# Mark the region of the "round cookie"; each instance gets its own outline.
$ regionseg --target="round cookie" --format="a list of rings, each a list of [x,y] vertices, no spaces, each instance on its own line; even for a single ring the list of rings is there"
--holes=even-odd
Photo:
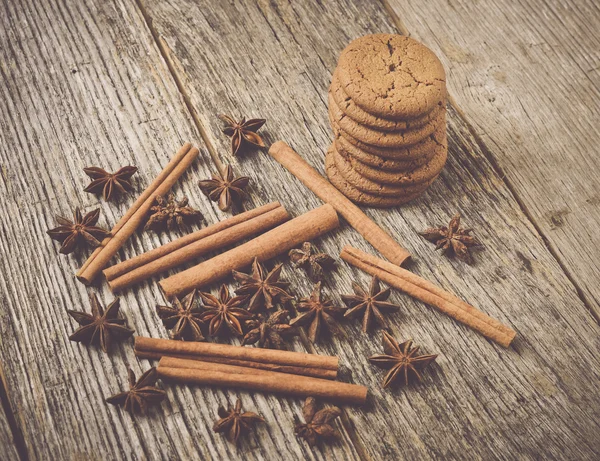
[[[326,173],[332,185],[336,188],[349,199],[358,204],[370,207],[383,208],[389,208],[398,206],[408,202],[418,197],[422,193],[417,193],[401,197],[384,197],[376,196],[360,191],[349,184],[337,171],[333,157],[328,150],[325,161],[325,165]]]
[[[334,71],[329,91],[335,102],[342,112],[359,124],[364,125],[377,130],[386,131],[395,131],[411,129],[420,127],[424,125],[437,115],[443,104],[441,104],[428,113],[418,118],[405,120],[396,120],[380,118],[366,112],[356,105],[348,95],[344,91],[337,77],[337,73]]]
[[[348,161],[341,156],[334,148],[330,154],[333,158],[336,166],[336,169],[345,180],[353,187],[369,194],[386,197],[394,197],[421,192],[424,190],[436,179],[438,174],[432,175],[427,179],[418,183],[410,183],[391,185],[377,182],[363,176],[354,170],[352,168]]]
[[[361,108],[368,113],[384,118],[406,119],[417,118],[431,111],[446,98],[446,78],[444,68],[435,54],[428,48],[414,39],[394,34],[375,34],[361,37],[353,41],[342,51],[338,63],[338,78],[347,95]]]
[[[445,110],[441,110],[436,117],[431,120],[424,125],[410,130],[391,132],[379,131],[357,123],[342,112],[335,102],[330,93],[328,99],[330,120],[334,120],[338,126],[352,137],[364,143],[379,147],[390,148],[402,148],[419,142],[431,135],[439,125],[445,124]]]

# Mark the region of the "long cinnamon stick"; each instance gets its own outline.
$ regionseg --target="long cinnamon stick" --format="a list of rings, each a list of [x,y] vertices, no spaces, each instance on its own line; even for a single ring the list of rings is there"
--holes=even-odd
[[[250,264],[256,256],[260,262],[265,261],[287,251],[305,241],[311,240],[339,226],[337,214],[331,205],[324,205],[289,221],[239,246],[184,271],[162,280],[158,283],[167,298],[175,296],[180,296],[190,291],[221,279],[230,274],[232,270],[239,270]]]
[[[282,141],[277,141],[270,146],[269,154],[297,178],[323,201],[332,205],[340,215],[375,248],[392,263],[402,265],[410,256],[409,252],[403,248],[387,233],[373,221],[358,207],[340,192],[301,157],[288,145]]]
[[[166,244],[162,246],[110,267],[103,271],[109,286],[113,292],[118,292],[135,284],[211,252],[233,244],[249,237],[266,231],[288,220],[290,214],[277,202],[235,216]]]
[[[141,351],[134,349],[135,355],[139,358],[154,360],[160,360],[166,357],[196,361],[207,362],[242,367],[246,369],[272,371],[296,375],[301,375],[327,379],[335,379],[337,376],[337,370],[332,370],[323,368],[291,366],[257,362],[246,360],[241,360],[221,357],[180,354],[171,354],[167,356],[157,352]]]
[[[101,244],[90,256],[75,276],[82,282],[87,285],[91,283],[143,221],[146,217],[157,196],[166,194],[199,154],[198,149],[189,143],[185,143],[169,163],[133,204],[127,212],[111,230],[111,236],[107,237]]]
[[[157,369],[159,375],[162,379],[176,382],[218,386],[222,388],[230,388],[254,390],[301,397],[311,396],[321,398],[340,403],[359,404],[365,404],[368,390],[365,386],[303,376],[293,376],[281,373],[266,371],[259,374],[237,374],[206,370],[164,367],[159,365]]]
[[[385,283],[398,289],[413,297],[437,308],[441,311],[504,347],[508,347],[516,335],[516,332],[463,301],[457,302],[455,296],[412,274],[408,276],[404,273],[395,269],[391,272],[387,262],[365,253],[357,249],[346,246],[339,256],[345,261],[372,275],[376,276]]]
[[[205,357],[211,357],[224,358],[280,365],[334,370],[338,370],[338,358],[334,356],[327,356],[288,351],[236,346],[216,343],[196,342],[189,342],[136,336],[134,343],[135,350],[141,352],[152,352],[167,356],[189,355]]]

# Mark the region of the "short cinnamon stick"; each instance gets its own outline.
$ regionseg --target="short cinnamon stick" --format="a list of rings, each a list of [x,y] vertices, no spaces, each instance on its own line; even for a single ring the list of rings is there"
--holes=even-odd
[[[354,404],[365,404],[368,390],[365,386],[303,376],[294,376],[282,373],[264,371],[259,374],[239,374],[199,369],[173,368],[158,365],[157,370],[159,376],[164,380],[177,382],[216,386],[223,388],[245,389],[301,397],[311,396],[326,399],[331,402]]]
[[[76,275],[79,280],[86,285],[90,284],[138,227],[145,219],[157,196],[165,195],[198,155],[199,151],[189,143],[185,143],[169,163],[133,204],[127,212],[111,230],[111,236],[107,237],[95,251],[89,257]]]
[[[408,251],[403,248],[387,233],[373,221],[358,207],[340,192],[301,157],[288,145],[282,141],[277,141],[271,145],[268,153],[322,200],[332,205],[340,215],[376,249],[394,264],[401,265],[410,257]]]
[[[505,347],[509,346],[516,334],[513,330],[461,300],[454,295],[411,273],[406,274],[405,270],[400,270],[389,263],[352,247],[345,246],[340,255],[343,260],[368,273],[377,277],[385,283],[398,289],[413,297],[437,308],[441,311],[492,340]]]
[[[167,297],[180,296],[190,291],[221,279],[230,274],[232,270],[239,270],[250,264],[256,256],[261,263],[289,250],[305,241],[311,240],[328,232],[339,226],[337,214],[331,205],[324,205],[289,221],[239,246],[177,274],[160,281],[159,285]]]
[[[111,289],[115,293],[156,275],[198,258],[208,253],[236,243],[247,238],[264,232],[288,220],[290,215],[278,202],[245,212],[193,233],[108,268],[103,272]]]

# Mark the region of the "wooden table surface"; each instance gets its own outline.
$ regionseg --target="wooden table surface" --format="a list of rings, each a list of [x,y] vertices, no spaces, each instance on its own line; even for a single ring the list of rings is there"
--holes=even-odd
[[[595,1],[560,2],[556,0],[339,1],[79,0],[3,0],[0,9],[0,264],[3,272],[0,281],[0,459],[268,459],[597,459],[600,455],[599,227],[600,207],[600,9]],[[109,354],[67,340],[75,326],[66,309],[89,310],[88,290],[73,277],[86,255],[59,256],[57,244],[45,235],[57,214],[69,215],[75,207],[102,209],[101,225],[111,228],[132,202],[131,196],[114,205],[82,191],[88,181],[81,168],[95,164],[112,171],[128,163],[140,167],[135,190],[142,191],[182,143],[189,140],[201,148],[201,158],[174,188],[178,196],[187,195],[210,224],[227,217],[201,194],[196,181],[209,177],[219,164],[231,163],[237,173],[252,177],[250,208],[279,199],[295,216],[319,205],[320,201],[262,151],[232,160],[216,113],[267,118],[265,141],[285,140],[322,173],[324,152],[332,138],[326,111],[327,88],[340,51],[351,39],[377,31],[408,34],[434,49],[446,67],[451,98],[448,106],[449,161],[440,178],[423,197],[399,209],[366,212],[415,255],[411,270],[457,294],[518,331],[514,345],[507,351],[427,306],[396,292],[392,297],[403,309],[390,317],[390,330],[397,339],[413,338],[427,352],[441,354],[421,385],[384,391],[380,386],[382,371],[371,366],[365,358],[380,351],[380,331],[363,335],[358,322],[343,322],[347,336],[313,345],[300,337],[293,349],[340,356],[347,380],[371,387],[371,398],[366,408],[344,407],[338,443],[313,449],[295,437],[292,426],[301,413],[302,401],[254,393],[165,385],[169,399],[147,417],[134,418],[103,400],[127,386],[126,367],[140,374],[151,362],[134,358],[131,340],[120,344]],[[484,244],[472,266],[442,256],[416,233],[431,225],[444,224],[458,211]],[[167,337],[154,306],[163,301],[155,279],[123,294],[122,311],[137,334]],[[259,412],[268,421],[236,448],[211,430],[218,405],[232,405],[239,396],[246,410]],[[322,250],[336,256],[345,243],[374,251],[353,229],[346,226],[316,242]],[[326,289],[337,302],[354,279],[367,284],[368,276],[340,262]],[[140,232],[125,245],[118,258],[128,258],[168,241],[175,235]],[[305,296],[312,286],[286,263],[284,274],[297,294]],[[104,282],[91,288],[105,304],[114,298]]]

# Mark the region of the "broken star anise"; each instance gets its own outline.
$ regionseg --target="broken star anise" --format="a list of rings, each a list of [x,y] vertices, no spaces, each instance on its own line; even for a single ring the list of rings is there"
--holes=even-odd
[[[151,214],[144,228],[146,230],[150,229],[158,231],[167,229],[171,231],[201,220],[204,218],[200,211],[188,206],[188,200],[185,196],[180,202],[175,200],[174,194],[170,193],[166,199],[161,196],[157,196],[155,200],[156,204],[152,206],[150,210]]]
[[[310,278],[315,282],[323,280],[324,276],[324,269],[329,269],[335,264],[335,260],[327,254],[323,253],[319,253],[315,251],[315,247],[309,242],[304,242],[301,249],[292,249],[289,253],[290,260],[294,263],[296,267],[302,267],[307,270]]]
[[[419,234],[427,240],[435,244],[437,249],[442,249],[442,254],[453,253],[461,260],[469,264],[472,263],[472,257],[468,248],[480,245],[476,238],[470,235],[472,229],[460,228],[460,214],[457,213],[451,220],[448,227],[430,228]]]
[[[99,246],[102,240],[111,233],[99,227],[95,226],[99,218],[100,213],[100,209],[94,210],[83,216],[79,208],[76,208],[74,214],[74,222],[68,219],[60,216],[55,217],[59,226],[46,232],[53,239],[63,243],[59,251],[63,254],[67,254],[71,253],[79,246],[86,243],[93,247]]]
[[[230,296],[227,286],[223,284],[220,288],[218,298],[210,293],[200,292],[205,310],[201,315],[200,319],[204,322],[209,322],[209,335],[214,336],[221,332],[224,326],[225,326],[233,333],[239,336],[243,334],[241,322],[252,318],[252,316],[247,310],[239,308],[243,301],[243,298],[238,296],[234,297]]]
[[[175,296],[172,301],[173,306],[156,306],[158,316],[160,317],[165,327],[172,330],[171,337],[176,340],[180,339],[184,340],[201,341],[205,339],[202,333],[201,326],[203,322],[201,319],[201,309],[194,305],[196,293],[196,289],[183,298],[181,301]]]
[[[237,443],[241,434],[252,431],[252,425],[258,422],[265,422],[264,418],[257,414],[252,412],[242,412],[240,399],[237,399],[235,407],[227,410],[223,407],[218,407],[218,414],[220,418],[213,426],[213,431],[219,433],[225,432],[227,438],[230,442]]]
[[[311,341],[315,342],[321,331],[323,323],[330,333],[337,334],[341,333],[341,330],[337,324],[334,317],[343,314],[346,308],[334,306],[332,301],[322,296],[322,287],[320,281],[315,286],[309,298],[303,298],[298,302],[297,309],[304,312],[293,319],[290,323],[291,326],[304,326],[309,325],[308,334]]]
[[[218,115],[219,119],[224,122],[226,126],[223,129],[223,133],[230,137],[231,137],[231,147],[232,155],[236,156],[243,148],[252,145],[260,147],[266,147],[261,137],[256,132],[265,124],[266,120],[264,119],[251,119],[246,121],[245,116],[240,122],[236,122],[233,118],[227,115]]]
[[[144,373],[136,383],[135,373],[130,369],[128,370],[129,390],[117,394],[106,399],[106,403],[123,406],[131,414],[139,412],[145,415],[148,405],[155,404],[162,402],[166,396],[166,391],[155,386],[158,377],[156,368],[153,367]]]
[[[352,287],[355,295],[341,295],[342,299],[349,309],[344,314],[345,318],[363,314],[362,331],[367,332],[374,318],[380,325],[385,327],[386,323],[381,311],[393,311],[398,310],[400,306],[387,302],[391,292],[390,287],[381,291],[379,279],[374,276],[371,281],[368,292],[355,282],[352,282]]]
[[[292,298],[287,291],[290,284],[279,280],[283,264],[276,265],[271,271],[267,273],[264,267],[259,263],[256,257],[252,264],[252,269],[250,275],[233,270],[232,273],[234,279],[242,285],[236,290],[236,294],[243,297],[244,301],[248,301],[248,309],[253,312],[264,306],[268,309],[272,309],[277,302],[284,303]]]
[[[383,346],[385,355],[376,355],[369,358],[370,362],[380,367],[391,370],[386,375],[382,384],[385,389],[393,382],[397,380],[402,380],[404,385],[407,385],[411,379],[415,378],[419,382],[422,380],[420,372],[436,359],[438,355],[417,355],[419,347],[412,347],[412,340],[408,340],[400,344],[386,332],[383,332]]]
[[[225,170],[224,178],[219,173],[212,175],[212,179],[199,181],[198,185],[202,191],[211,201],[218,202],[218,206],[222,211],[226,211],[231,207],[232,203],[240,203],[247,196],[245,189],[248,185],[250,178],[245,176],[235,177],[232,168],[229,164]]]
[[[131,177],[139,170],[134,166],[125,166],[114,173],[110,173],[99,167],[90,167],[84,168],[84,172],[93,180],[84,190],[85,192],[94,193],[102,192],[104,200],[108,201],[115,196],[132,190]]]
[[[258,343],[259,347],[275,349],[286,349],[285,338],[293,336],[297,334],[296,329],[288,324],[287,318],[289,314],[286,310],[280,310],[271,314],[268,318],[264,315],[260,315],[253,319],[247,321],[246,326],[250,329],[243,338],[242,345]]]
[[[303,408],[303,415],[305,420],[305,424],[297,423],[295,426],[295,433],[306,440],[309,446],[314,446],[318,443],[323,440],[339,437],[339,433],[332,423],[337,418],[341,415],[341,410],[335,406],[324,408],[318,411],[316,401],[314,397],[308,397],[305,402]]]
[[[90,294],[90,301],[92,308],[92,314],[70,310],[67,311],[70,316],[77,321],[80,326],[68,339],[88,345],[93,344],[99,344],[105,353],[109,350],[113,337],[118,339],[127,338],[135,332],[125,326],[127,320],[119,317],[119,305],[120,301],[117,297],[104,311],[95,294]]]

